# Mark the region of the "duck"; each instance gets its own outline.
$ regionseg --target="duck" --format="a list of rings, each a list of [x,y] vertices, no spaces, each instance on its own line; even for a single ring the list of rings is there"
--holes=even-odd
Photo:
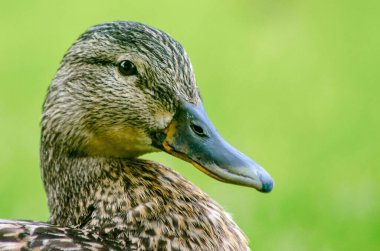
[[[192,183],[170,168],[156,162],[139,158],[146,153],[162,151],[188,162],[204,173],[220,181],[253,188],[261,192],[270,192],[274,184],[273,179],[261,166],[226,142],[217,131],[206,114],[190,60],[182,45],[165,32],[142,23],[131,21],[116,21],[96,25],[85,31],[66,52],[48,89],[44,102],[41,123],[40,158],[40,171],[46,193],[50,215],[48,222],[38,222],[22,220],[0,220],[0,250],[215,250],[249,250],[247,237],[222,207]]]

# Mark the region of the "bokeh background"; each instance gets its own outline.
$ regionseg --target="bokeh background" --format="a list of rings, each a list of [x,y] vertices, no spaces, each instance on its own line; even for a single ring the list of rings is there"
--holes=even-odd
[[[277,185],[271,194],[261,194],[252,189],[225,184],[211,179],[188,164],[162,153],[145,157],[160,161],[175,169],[200,187],[229,211],[251,240],[251,247],[258,250],[378,250],[380,243],[380,197],[379,193],[380,159],[379,143],[380,139],[379,93],[380,71],[380,1],[332,1],[276,1],[272,0],[200,1],[93,1],[35,1],[0,1],[0,218],[45,220],[49,217],[39,171],[39,122],[42,104],[46,90],[65,51],[85,29],[94,24],[116,20],[136,20],[159,28],[167,32],[183,44],[191,58],[207,111],[215,125],[224,137],[243,152],[252,157],[267,169],[275,179]]]

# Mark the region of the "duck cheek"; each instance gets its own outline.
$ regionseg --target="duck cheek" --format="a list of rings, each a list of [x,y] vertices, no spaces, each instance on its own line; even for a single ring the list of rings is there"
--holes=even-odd
[[[85,149],[86,153],[91,156],[104,156],[122,158],[134,158],[146,153],[156,151],[158,150],[151,145],[151,138],[144,132],[146,131],[133,127],[115,127],[117,126],[106,129],[108,130],[102,132],[98,132],[88,137],[87,143]]]

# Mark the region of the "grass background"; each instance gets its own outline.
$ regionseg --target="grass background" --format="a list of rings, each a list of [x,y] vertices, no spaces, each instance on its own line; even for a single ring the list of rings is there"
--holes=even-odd
[[[172,167],[199,186],[229,211],[251,240],[251,246],[256,250],[375,250],[380,244],[379,146],[380,136],[379,102],[380,58],[380,2],[372,0],[364,1],[339,0],[335,1],[268,0],[204,1],[93,1],[0,1],[0,218],[46,220],[48,216],[45,196],[39,173],[39,122],[42,104],[46,90],[65,51],[86,28],[97,23],[116,20],[134,20],[146,23],[166,31],[183,44],[191,58],[207,111],[215,125],[224,137],[243,152],[252,157],[267,169],[275,179],[277,185],[271,194],[261,194],[251,189],[221,183],[206,176],[188,164],[163,153],[147,156]]]

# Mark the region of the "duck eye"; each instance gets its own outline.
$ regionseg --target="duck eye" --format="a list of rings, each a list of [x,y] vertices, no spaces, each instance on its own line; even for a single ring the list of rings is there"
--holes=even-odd
[[[127,60],[123,60],[118,64],[118,68],[120,73],[125,76],[136,75],[137,73],[137,69],[136,67],[131,61]]]
[[[194,123],[192,123],[191,122],[190,127],[194,133],[198,135],[199,136],[203,137],[207,137],[208,136],[205,132],[203,128],[201,126]]]

